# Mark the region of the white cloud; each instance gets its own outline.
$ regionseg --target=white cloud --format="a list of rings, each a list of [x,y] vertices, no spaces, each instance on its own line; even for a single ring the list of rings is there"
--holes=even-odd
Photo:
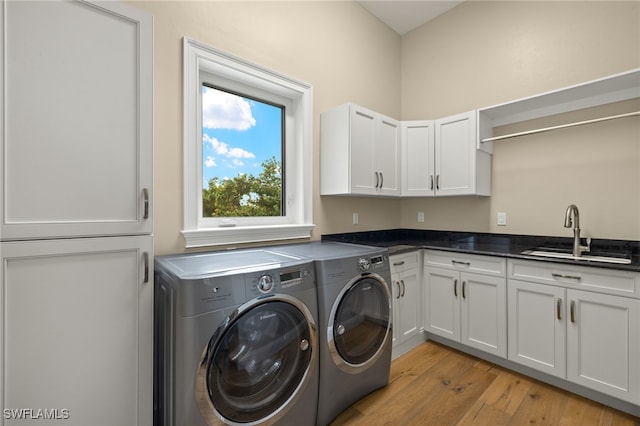
[[[211,156],[208,156],[205,161],[204,164],[206,167],[215,167],[216,165],[215,159]]]
[[[255,158],[255,154],[252,153],[241,148],[230,148],[228,144],[220,141],[216,138],[213,138],[208,135],[204,134],[203,137],[203,142],[210,144],[216,154],[224,156],[230,158]]]
[[[202,97],[203,111],[203,127],[213,129],[246,130],[255,125],[256,122],[252,115],[250,104],[239,96],[213,89],[204,90]]]

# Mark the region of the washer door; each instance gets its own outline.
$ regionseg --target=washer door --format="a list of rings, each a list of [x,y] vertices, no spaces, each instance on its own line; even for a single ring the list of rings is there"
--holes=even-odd
[[[261,422],[267,424],[274,422],[287,412],[303,391],[311,377],[316,353],[317,329],[309,310],[295,298],[284,295],[259,298],[240,307],[230,315],[212,337],[200,363],[196,383],[196,398],[202,414],[209,425]]]
[[[391,295],[383,278],[375,273],[357,277],[348,284],[337,299],[332,310],[328,327],[328,341],[333,360],[344,371],[355,374],[363,371],[370,367],[382,353],[384,348],[390,344],[391,322]]]

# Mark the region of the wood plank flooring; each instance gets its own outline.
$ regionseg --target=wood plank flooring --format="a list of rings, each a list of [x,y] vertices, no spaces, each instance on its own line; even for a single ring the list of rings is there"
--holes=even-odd
[[[608,425],[640,425],[640,419],[487,362],[436,343],[429,341],[392,362],[389,385],[368,395],[343,412],[332,422],[331,426],[353,425],[357,426],[394,425],[436,425],[440,426],[461,425]]]

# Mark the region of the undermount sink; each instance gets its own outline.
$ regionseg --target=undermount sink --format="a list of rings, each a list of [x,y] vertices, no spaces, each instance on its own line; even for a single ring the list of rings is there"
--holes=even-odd
[[[630,256],[622,254],[598,253],[588,253],[578,256],[574,256],[572,252],[568,250],[549,248],[537,248],[529,250],[523,251],[522,254],[527,255],[544,257],[549,258],[563,259],[581,261],[587,261],[607,263],[626,264],[630,264],[631,262]]]

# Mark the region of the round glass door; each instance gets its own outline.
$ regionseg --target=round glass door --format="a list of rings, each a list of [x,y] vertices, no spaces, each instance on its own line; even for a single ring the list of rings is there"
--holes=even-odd
[[[390,328],[390,295],[385,285],[377,279],[370,277],[365,277],[353,284],[343,295],[335,312],[333,328],[333,337],[336,350],[340,357],[348,364],[359,365],[374,360],[385,342]]]
[[[299,387],[310,365],[312,357],[312,341],[311,328],[304,314],[292,304],[280,301],[270,301],[251,308],[239,315],[227,328],[221,336],[209,356],[205,379],[209,398],[213,406],[221,416],[234,422],[243,423],[254,422],[269,416],[281,409]]]

